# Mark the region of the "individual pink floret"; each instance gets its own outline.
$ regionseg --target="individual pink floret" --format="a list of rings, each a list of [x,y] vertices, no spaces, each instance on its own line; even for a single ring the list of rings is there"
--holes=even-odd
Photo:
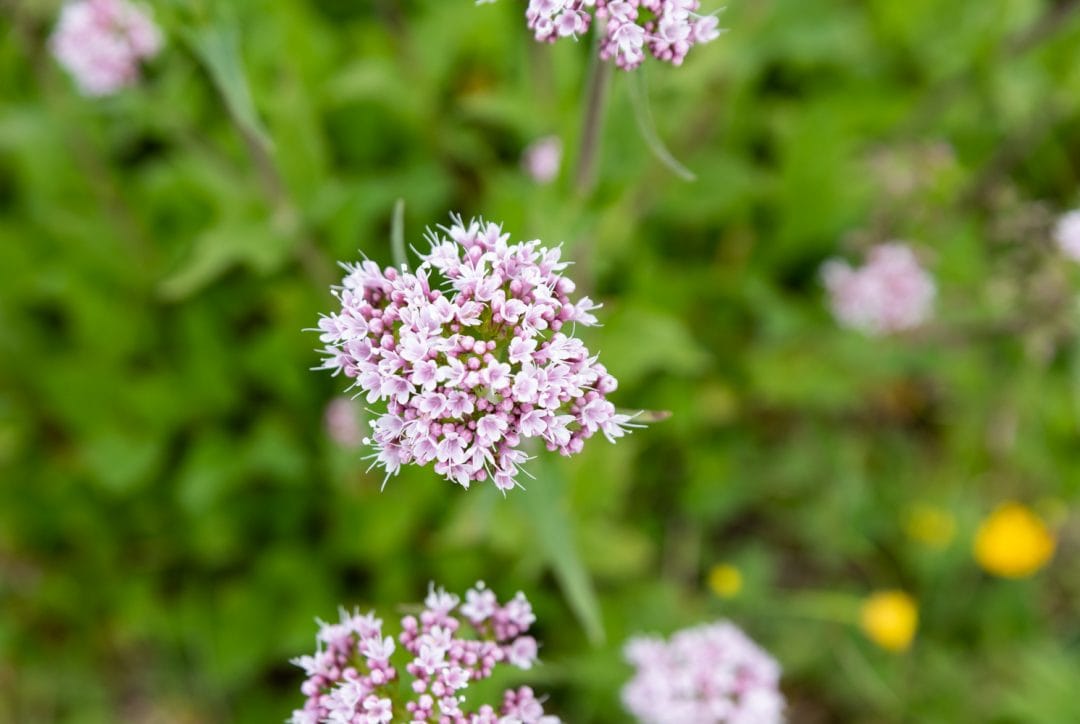
[[[472,482],[490,480],[503,491],[516,487],[520,466],[529,459],[523,446],[528,438],[540,438],[549,450],[568,456],[582,451],[584,441],[598,432],[613,442],[633,426],[629,415],[619,413],[607,397],[618,383],[573,334],[575,325],[595,325],[597,305],[587,297],[571,300],[576,285],[560,273],[568,266],[557,249],[544,248],[539,241],[511,243],[496,223],[456,221],[428,235],[430,247],[415,273],[391,268],[381,269],[371,260],[348,266],[342,286],[334,290],[342,309],[319,320],[320,339],[326,344],[323,368],[348,376],[367,402],[386,405],[370,423],[374,462],[390,477],[406,464],[429,465],[446,479],[468,488]]]
[[[893,242],[875,246],[869,251],[865,265],[855,269],[844,261],[830,260],[822,267],[822,277],[829,295],[833,313],[839,323],[870,335],[884,335],[912,329],[920,325],[930,317],[936,293],[936,286],[932,277],[923,269],[911,248],[902,242]]]
[[[536,618],[522,592],[505,605],[500,605],[482,581],[466,592],[466,604],[460,605],[460,597],[432,587],[419,615],[404,615],[397,640],[383,633],[382,620],[369,613],[341,611],[339,623],[320,623],[315,654],[295,658],[292,663],[304,670],[306,678],[300,689],[306,698],[303,708],[293,712],[290,724],[382,724],[390,722],[437,722],[449,724],[558,724],[559,718],[545,714],[542,705],[529,687],[507,690],[498,711],[488,704],[467,712],[466,692],[471,683],[489,678],[497,665],[507,663],[520,669],[530,669],[536,661],[537,643],[526,633]]]
[[[82,0],[65,5],[50,41],[51,50],[59,62],[73,77],[82,93],[89,96],[100,96],[112,94],[138,81],[140,62],[156,55],[162,46],[162,35],[146,10],[125,0]]]
[[[779,688],[780,668],[776,661],[730,622],[719,622],[678,631],[668,641],[653,637],[636,637],[627,642],[624,651],[627,661],[636,668],[635,674],[622,690],[622,701],[627,711],[644,724],[776,724],[783,721],[784,700]]]

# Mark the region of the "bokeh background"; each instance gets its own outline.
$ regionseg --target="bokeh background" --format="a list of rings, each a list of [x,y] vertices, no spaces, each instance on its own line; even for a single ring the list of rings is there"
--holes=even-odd
[[[419,600],[432,579],[460,592],[479,577],[505,596],[523,588],[536,604],[544,666],[527,677],[568,722],[625,722],[617,692],[630,673],[619,653],[626,636],[730,617],[781,660],[792,722],[1079,722],[1080,640],[1080,466],[1080,274],[1050,244],[1054,216],[1080,202],[1080,2],[1036,0],[732,0],[721,18],[728,32],[676,69],[647,62],[648,91],[659,134],[700,179],[686,184],[656,160],[639,134],[625,76],[616,72],[603,125],[596,189],[580,194],[572,181],[591,44],[536,45],[524,26],[522,1],[475,7],[470,0],[246,0],[151,3],[168,42],[138,87],[106,100],[82,99],[45,46],[59,3],[44,0],[4,0],[0,14],[0,722],[280,722],[300,701],[300,672],[286,661],[313,648],[314,617],[332,618],[339,603],[376,607],[392,619],[398,603]],[[316,315],[332,308],[333,261],[367,256],[388,264],[390,220],[395,199],[404,198],[409,242],[454,211],[501,221],[517,237],[565,243],[579,286],[604,302],[603,324],[586,337],[621,383],[617,404],[674,413],[615,445],[594,439],[579,457],[552,464],[570,552],[586,568],[606,636],[593,645],[585,635],[581,602],[565,587],[524,492],[463,491],[426,470],[410,470],[385,486],[354,449],[329,437],[324,412],[345,384],[316,371]],[[876,340],[838,327],[830,317],[818,274],[821,262],[894,237],[912,241],[940,286],[935,321],[914,334]],[[1019,499],[1044,519],[1058,541],[1054,559],[1027,578],[1007,581],[982,571],[971,553],[975,527],[995,506]],[[918,605],[919,627],[907,651],[885,650],[859,629],[859,607],[872,591],[903,589]],[[520,168],[522,149],[548,133],[562,138],[568,155],[559,181],[541,186]],[[206,47],[232,74],[233,98],[250,91],[250,112],[229,113],[206,62]]]

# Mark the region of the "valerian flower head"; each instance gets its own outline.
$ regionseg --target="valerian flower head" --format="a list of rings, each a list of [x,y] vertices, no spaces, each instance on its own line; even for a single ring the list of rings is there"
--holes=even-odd
[[[776,661],[730,622],[718,622],[678,631],[668,641],[651,637],[635,637],[624,648],[625,657],[636,669],[635,675],[622,690],[622,700],[627,711],[644,724],[722,724],[777,724],[783,720],[784,700],[779,690],[780,668]]]
[[[602,34],[600,55],[604,60],[613,60],[621,69],[632,70],[643,62],[647,53],[662,61],[680,65],[693,45],[712,41],[721,35],[716,16],[699,14],[700,0],[529,0],[526,12],[526,23],[538,41],[549,42],[568,37],[576,38],[586,33],[594,23],[600,25]]]
[[[382,621],[373,614],[341,610],[339,623],[321,623],[315,653],[296,658],[291,662],[304,670],[306,678],[300,689],[306,698],[303,708],[292,713],[291,724],[381,724],[389,722],[445,722],[449,724],[558,724],[559,718],[545,714],[542,705],[528,686],[505,691],[499,710],[488,704],[467,711],[466,692],[471,683],[489,678],[496,666],[507,663],[520,669],[530,669],[537,660],[537,643],[527,632],[535,619],[529,602],[520,591],[509,603],[501,606],[482,582],[466,592],[466,604],[462,605],[459,597],[432,586],[421,613],[402,617],[399,637],[385,635]]]
[[[841,260],[829,260],[822,268],[823,281],[829,294],[832,311],[839,323],[869,335],[883,335],[909,330],[919,326],[930,317],[937,288],[932,277],[923,269],[911,248],[902,242],[892,242],[873,247],[868,253],[866,263],[857,270]]]
[[[51,50],[59,62],[73,77],[82,93],[88,96],[110,95],[138,81],[140,62],[156,55],[162,46],[162,35],[146,10],[125,0],[79,0],[65,5],[50,41]]]
[[[618,383],[573,334],[574,325],[595,325],[597,305],[587,297],[571,300],[576,285],[561,273],[568,265],[558,248],[544,248],[539,241],[511,243],[499,225],[476,220],[465,224],[458,218],[452,225],[427,234],[430,247],[415,273],[393,268],[381,269],[371,260],[348,266],[342,286],[334,290],[342,309],[319,320],[321,339],[326,345],[323,367],[351,378],[369,403],[384,403],[386,410],[370,422],[374,462],[391,476],[405,464],[432,465],[437,473],[467,489],[473,481],[492,480],[501,491],[515,487],[520,465],[529,459],[522,445],[527,438],[541,438],[548,449],[568,456],[581,451],[585,440],[598,432],[613,442],[633,426],[630,416],[618,413],[607,397]]]

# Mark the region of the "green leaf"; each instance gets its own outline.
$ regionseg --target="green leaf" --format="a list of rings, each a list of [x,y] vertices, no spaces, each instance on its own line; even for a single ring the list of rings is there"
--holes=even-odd
[[[710,355],[700,346],[683,321],[671,315],[640,304],[628,304],[612,311],[608,316],[600,347],[603,356],[622,384],[631,388],[655,370],[677,375],[692,375],[701,371],[710,362]],[[642,340],[648,340],[648,344],[642,344]]]
[[[270,273],[279,268],[288,255],[290,246],[287,238],[275,232],[268,221],[228,220],[202,233],[195,241],[188,261],[159,285],[159,292],[165,298],[171,300],[183,299],[192,295],[238,264],[244,264],[259,273]]]
[[[575,544],[574,525],[566,494],[566,480],[556,465],[541,455],[531,464],[535,479],[528,483],[526,491],[515,491],[511,496],[520,506],[526,516],[532,523],[536,539],[570,606],[592,644],[599,645],[605,641],[605,635],[599,603],[589,574]]]
[[[194,53],[206,69],[224,100],[232,117],[243,132],[251,141],[258,144],[267,152],[274,146],[256,111],[240,51],[238,31],[232,23],[220,22],[214,25],[186,31],[185,36]]]

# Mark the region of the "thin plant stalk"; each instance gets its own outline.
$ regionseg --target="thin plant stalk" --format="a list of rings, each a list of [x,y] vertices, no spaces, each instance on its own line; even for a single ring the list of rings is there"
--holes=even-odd
[[[640,134],[650,150],[659,161],[681,179],[688,182],[696,181],[697,175],[676,159],[661,139],[655,125],[648,97],[646,78],[644,74],[644,65],[630,74],[630,94]]]
[[[405,203],[404,199],[399,198],[395,203],[391,223],[391,246],[392,258],[395,266],[400,269],[408,270],[408,261],[406,251],[404,232],[404,219]]]
[[[601,132],[611,83],[612,65],[599,57],[599,38],[602,33],[595,32],[586,85],[581,132],[579,140],[575,179],[575,185],[578,195],[583,198],[588,197],[594,188],[597,180],[597,170],[602,136]]]

